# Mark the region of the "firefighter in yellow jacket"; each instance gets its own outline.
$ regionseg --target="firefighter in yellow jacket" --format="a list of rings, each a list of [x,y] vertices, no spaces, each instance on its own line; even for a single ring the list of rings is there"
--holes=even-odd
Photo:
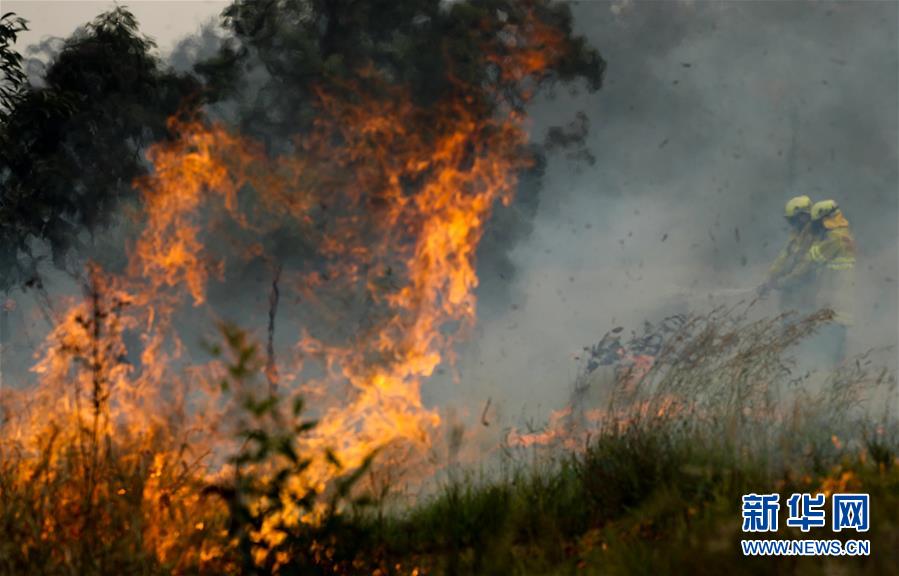
[[[824,200],[813,205],[811,214],[815,239],[805,259],[815,270],[816,297],[815,301],[817,309],[828,308],[834,311],[833,323],[823,330],[824,336],[830,335],[825,347],[830,349],[834,363],[841,362],[845,355],[847,329],[854,324],[856,247],[848,222],[836,202],[832,200]]]
[[[814,279],[814,269],[804,261],[815,239],[814,235],[811,216],[812,200],[805,195],[792,198],[785,204],[785,217],[790,227],[790,235],[787,243],[769,269],[766,280],[758,290],[763,296],[770,290],[776,290],[779,297],[779,304],[782,311],[797,311],[801,313],[812,312],[814,305],[814,299],[810,297],[808,287]]]

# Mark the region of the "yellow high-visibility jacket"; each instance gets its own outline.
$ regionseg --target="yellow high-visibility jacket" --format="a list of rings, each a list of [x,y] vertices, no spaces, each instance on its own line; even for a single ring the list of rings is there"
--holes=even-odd
[[[855,275],[856,247],[848,222],[839,210],[823,221],[824,234],[818,237],[809,250],[808,257],[815,264],[817,289],[816,304],[818,308],[828,307],[834,310],[836,322],[845,326],[853,324],[855,303]]]
[[[787,243],[769,269],[767,282],[773,289],[784,290],[798,285],[812,277],[812,267],[804,262],[805,258],[815,239],[811,222],[799,230],[793,230]]]

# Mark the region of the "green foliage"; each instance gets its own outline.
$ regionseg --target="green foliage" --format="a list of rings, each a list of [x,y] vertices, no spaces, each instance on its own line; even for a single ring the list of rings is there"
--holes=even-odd
[[[370,553],[391,559],[387,565],[420,566],[425,574],[502,574],[506,575],[593,574],[757,574],[772,573],[829,574],[889,574],[898,558],[894,542],[899,535],[899,499],[897,467],[882,467],[868,450],[847,453],[831,450],[824,458],[824,471],[817,474],[808,469],[773,466],[760,455],[726,449],[714,434],[684,434],[681,426],[659,425],[610,432],[599,438],[582,454],[570,454],[549,468],[537,461],[524,464],[503,477],[484,480],[465,478],[445,485],[428,501],[406,513],[385,521],[357,520],[373,534],[367,541],[379,543]],[[739,548],[741,495],[751,492],[814,492],[826,485],[841,491],[861,490],[871,493],[876,524],[864,537],[873,540],[870,558],[835,559],[807,558],[744,559]],[[832,537],[831,533],[805,536],[797,530],[783,529],[779,538]],[[796,452],[796,462],[809,462]]]
[[[335,470],[335,479],[329,494],[321,494],[310,488],[298,489],[290,480],[302,477],[312,463],[311,455],[301,453],[300,443],[305,435],[316,426],[316,422],[302,419],[303,403],[299,398],[293,400],[289,414],[281,408],[282,398],[272,393],[259,394],[258,378],[262,369],[256,344],[248,339],[243,330],[227,323],[220,326],[225,343],[224,352],[228,357],[228,378],[221,388],[232,391],[239,403],[246,418],[241,418],[236,433],[240,448],[229,460],[233,468],[232,480],[207,486],[202,492],[208,496],[216,495],[228,505],[228,536],[236,540],[242,573],[251,574],[291,573],[298,571],[304,574],[333,574],[333,568],[351,560],[355,554],[347,549],[344,536],[348,529],[341,513],[346,509],[364,506],[367,499],[354,493],[354,487],[369,468],[374,455],[370,455],[360,467],[345,472],[334,454],[325,454]],[[280,535],[276,543],[266,542],[256,537],[263,530]],[[308,515],[323,516],[319,522],[311,523],[289,520]],[[278,558],[289,558],[287,566]]]
[[[100,16],[73,35],[46,69],[42,86],[27,85],[21,77],[13,103],[0,121],[0,267],[3,271],[0,288],[37,284],[35,242],[46,244],[56,264],[63,267],[71,249],[84,239],[83,231],[93,232],[108,224],[113,211],[122,200],[134,197],[130,182],[146,170],[141,154],[147,144],[167,136],[166,119],[187,104],[184,100],[199,89],[195,81],[163,70],[153,53],[154,43],[139,33],[134,15],[120,7]],[[4,62],[17,63],[4,57]]]
[[[26,21],[12,13],[5,13],[0,18],[0,75],[0,120],[4,117],[15,105],[27,81],[27,77],[22,68],[22,57],[12,46],[15,42],[20,32],[28,30]]]
[[[372,551],[407,566],[410,560],[432,574],[699,574],[784,572],[830,575],[837,565],[848,574],[892,573],[887,567],[898,559],[891,542],[898,536],[896,506],[896,422],[887,417],[874,426],[858,399],[886,394],[885,403],[893,402],[892,380],[870,364],[868,353],[829,374],[796,378],[790,350],[829,319],[827,314],[752,320],[743,312],[716,310],[708,315],[679,318],[674,326],[647,326],[646,332],[612,346],[646,350],[647,342],[659,345],[655,366],[639,383],[612,382],[606,416],[582,449],[574,452],[552,444],[533,452],[530,462],[522,451],[505,472],[483,478],[463,477],[440,487],[430,499],[412,510],[384,520],[361,519],[380,544]],[[879,516],[879,528],[868,533],[877,552],[867,559],[745,559],[740,550],[740,498],[749,492],[810,492],[823,491],[871,491]],[[573,413],[585,409],[586,396],[578,386],[572,399]],[[798,531],[784,530],[782,538],[803,538]],[[590,352],[602,356],[602,345]],[[574,421],[568,433],[579,431]]]
[[[217,67],[207,62],[200,71],[209,78],[235,77],[234,67],[262,66],[268,76],[260,87],[248,92],[243,128],[250,133],[289,135],[308,126],[314,117],[315,90],[374,96],[361,70],[376,69],[377,75],[409,90],[417,103],[428,106],[464,89],[471,100],[469,105],[486,116],[495,112],[501,96],[506,104],[520,105],[533,88],[506,75],[504,54],[509,48],[503,41],[509,31],[524,27],[529,18],[553,28],[569,46],[560,62],[537,79],[541,85],[583,79],[591,90],[599,89],[606,63],[582,38],[573,38],[570,9],[563,3],[505,0],[445,3],[438,0],[412,0],[361,2],[350,0],[269,0],[263,1],[237,0],[223,12],[225,26],[233,32],[235,41],[225,47]],[[236,91],[243,85],[234,83],[229,88]]]
[[[223,23],[232,34],[214,57],[195,63],[193,74],[179,75],[164,67],[153,53],[154,43],[139,32],[137,21],[126,8],[117,7],[76,32],[50,62],[40,86],[28,85],[22,72],[20,56],[10,48],[25,21],[8,16],[0,28],[0,61],[10,85],[0,95],[0,246],[0,288],[42,286],[37,264],[48,255],[57,266],[77,273],[87,240],[110,225],[122,203],[138,201],[131,183],[147,169],[142,154],[150,143],[168,138],[166,119],[178,113],[195,114],[200,104],[278,152],[292,149],[292,138],[312,127],[321,91],[346,99],[394,97],[385,87],[402,89],[424,108],[451,97],[460,98],[482,119],[501,112],[501,107],[521,107],[527,95],[541,88],[582,80],[591,91],[600,87],[605,64],[597,52],[572,33],[571,13],[565,4],[536,1],[445,2],[431,0],[361,2],[345,0],[237,0],[222,12]],[[568,47],[554,66],[528,82],[505,74],[508,35],[530,18],[556,30]],[[522,180],[519,210],[500,210],[495,225],[486,232],[483,253],[492,254],[495,246],[508,246],[524,231],[540,187],[543,161],[540,145],[534,145],[535,166]],[[586,132],[575,130],[570,138],[553,137],[552,147],[583,147]],[[501,256],[484,264],[506,272],[512,265]]]
[[[83,432],[50,426],[40,441],[36,463],[10,442],[0,446],[0,573],[91,574],[119,573],[380,574],[490,575],[609,574],[892,574],[899,557],[894,543],[899,535],[899,429],[892,419],[832,419],[833,403],[799,393],[802,402],[782,421],[768,419],[765,440],[759,441],[757,427],[744,426],[726,435],[719,416],[752,405],[747,394],[736,402],[722,394],[707,408],[721,411],[702,419],[685,410],[650,418],[632,418],[626,426],[606,426],[579,451],[521,452],[497,472],[478,476],[455,471],[427,497],[406,508],[374,508],[359,489],[371,463],[346,471],[334,454],[325,454],[337,479],[326,492],[288,490],[289,481],[308,467],[314,455],[302,451],[302,440],[317,424],[303,416],[304,404],[269,394],[257,345],[241,329],[224,324],[218,353],[225,356],[226,396],[235,407],[235,445],[225,479],[211,486],[185,456],[185,445],[175,430],[153,430],[150,443],[128,435],[90,439],[101,451],[82,451]],[[740,497],[748,492],[819,492],[870,492],[872,500],[871,556],[866,558],[744,558],[740,551]],[[703,346],[691,337],[677,341],[689,351],[719,355],[671,373],[681,383],[702,376],[715,391],[723,378],[743,383],[741,370],[731,363],[732,338],[769,333],[756,322],[722,328],[721,319],[696,329]],[[869,376],[844,369],[834,372],[820,396],[842,398]],[[744,362],[768,361],[779,367],[792,338],[762,349],[748,341],[736,350],[756,349],[755,356],[741,355]],[[164,561],[147,549],[148,530],[171,529],[176,536]],[[320,523],[285,522],[278,514],[288,508],[305,512],[320,511]],[[268,545],[253,536],[264,524],[284,537]],[[150,465],[161,454],[174,464],[149,475]],[[830,537],[783,528],[782,538]],[[207,496],[181,514],[185,493]],[[95,326],[105,312],[97,309],[84,326]],[[202,563],[200,550],[219,550]],[[716,378],[707,365],[720,366],[723,374]],[[724,345],[709,333],[723,335],[730,344]]]

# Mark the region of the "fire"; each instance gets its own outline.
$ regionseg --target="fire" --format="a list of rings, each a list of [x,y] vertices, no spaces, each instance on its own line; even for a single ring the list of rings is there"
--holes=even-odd
[[[373,138],[391,152],[361,172],[377,174],[376,179],[387,186],[378,196],[393,199],[386,205],[377,240],[367,251],[402,272],[404,285],[386,293],[376,290],[371,296],[383,303],[387,311],[384,318],[347,348],[329,349],[321,342],[305,341],[299,346],[306,354],[326,350],[329,365],[336,368],[332,378],[346,378],[357,394],[349,411],[346,406],[335,407],[322,417],[321,442],[341,441],[337,452],[350,466],[357,465],[370,450],[398,438],[421,441],[439,421],[437,414],[421,407],[420,390],[421,379],[430,376],[451,349],[453,334],[443,328],[455,322],[456,333],[472,324],[475,316],[474,289],[477,285],[473,255],[491,208],[498,199],[508,199],[514,184],[514,172],[523,165],[518,153],[523,143],[522,133],[511,123],[479,125],[463,108],[449,109],[436,116],[449,125],[439,127],[440,137],[428,142],[420,134],[407,132],[404,126],[421,124],[415,117],[420,112],[406,105],[390,104],[374,113],[354,109],[339,112],[343,125],[355,126],[345,149],[355,151]],[[363,252],[365,247],[334,243],[343,260]],[[415,196],[403,193],[400,183],[412,179],[421,183]],[[370,165],[370,153],[357,156]],[[371,288],[378,279],[371,276],[365,281]]]
[[[212,197],[218,196],[230,216],[246,226],[247,218],[237,209],[237,192],[242,186],[249,185],[264,193],[263,200],[269,207],[274,203],[301,218],[308,209],[310,199],[297,184],[299,164],[273,163],[268,160],[258,144],[231,134],[222,126],[215,124],[208,127],[196,121],[185,123],[172,118],[168,124],[178,138],[173,144],[152,146],[147,155],[154,167],[153,174],[137,183],[143,197],[145,228],[135,248],[129,271],[131,276],[150,280],[146,290],[157,294],[166,287],[187,286],[196,306],[204,302],[210,266],[202,258],[204,245],[200,237],[201,227],[200,210],[206,208]],[[285,192],[288,188],[295,192],[288,197]]]
[[[227,435],[222,393],[192,376],[212,367],[188,366],[175,319],[181,310],[211,306],[207,293],[210,282],[227,280],[231,258],[215,254],[208,242],[224,219],[253,236],[288,222],[313,242],[319,251],[290,274],[283,289],[325,309],[333,295],[363,296],[368,303],[367,321],[341,342],[306,325],[294,327],[302,335],[290,354],[280,358],[286,383],[297,382],[288,393],[315,399],[318,425],[298,440],[298,448],[313,458],[310,466],[290,482],[291,489],[325,491],[338,472],[358,468],[375,450],[406,445],[425,473],[424,456],[441,421],[439,412],[423,404],[420,386],[443,362],[451,362],[454,344],[475,324],[477,277],[475,263],[477,247],[494,205],[511,200],[517,173],[530,164],[524,118],[515,105],[501,107],[501,114],[485,116],[466,86],[458,85],[454,97],[427,107],[416,105],[402,89],[389,86],[370,69],[361,76],[382,95],[359,100],[320,90],[318,116],[313,130],[296,136],[291,152],[273,157],[263,146],[220,125],[197,119],[171,118],[172,141],[153,144],[146,154],[153,171],[135,184],[143,199],[126,271],[116,276],[92,265],[86,299],[74,302],[51,333],[35,369],[41,383],[29,400],[32,407],[7,436],[36,450],[44,440],[48,422],[77,436],[89,433],[93,447],[131,438],[149,452],[174,424],[160,414],[177,414],[190,439],[180,450],[156,452],[151,462],[134,453],[132,465],[145,472],[143,486],[104,485],[90,473],[88,503],[104,492],[122,499],[138,494],[144,499],[145,542],[162,561],[171,557],[174,544],[184,534],[217,531],[198,511],[202,504],[196,485],[184,479],[184,469],[207,480],[225,472],[207,462],[209,456],[233,447]],[[559,38],[548,26],[536,24],[511,31],[491,61],[502,65],[502,79],[511,82],[538,75],[563,53]],[[282,536],[272,527],[280,521],[315,521],[288,508],[253,535],[260,544],[275,544]],[[239,257],[271,259],[260,241],[241,249]],[[333,305],[322,314],[348,326],[356,322]],[[195,559],[217,558],[222,550],[205,548],[195,551]],[[165,509],[170,526],[156,518]],[[47,530],[62,529],[50,520]],[[125,344],[136,334],[138,343]]]

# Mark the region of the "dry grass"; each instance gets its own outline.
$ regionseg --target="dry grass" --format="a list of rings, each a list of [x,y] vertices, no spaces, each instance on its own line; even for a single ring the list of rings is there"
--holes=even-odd
[[[201,573],[404,574],[722,573],[833,573],[834,566],[849,573],[884,573],[897,563],[899,508],[898,434],[891,414],[869,410],[872,397],[882,407],[894,402],[895,379],[877,366],[874,353],[862,355],[829,374],[799,374],[789,352],[829,320],[827,311],[805,318],[749,319],[746,310],[720,309],[703,316],[674,318],[624,338],[616,332],[588,351],[572,397],[572,409],[560,433],[579,438],[574,453],[553,443],[533,452],[510,448],[502,474],[484,478],[454,476],[430,499],[395,513],[372,507],[356,483],[363,470],[347,471],[327,495],[284,489],[291,476],[309,461],[294,450],[293,440],[315,425],[300,418],[302,405],[286,410],[275,396],[241,397],[241,422],[227,466],[215,473],[189,449],[189,433],[174,416],[162,420],[171,424],[125,433],[102,433],[88,410],[84,418],[48,421],[37,442],[22,443],[5,424],[0,463],[0,572],[8,574],[178,574]],[[867,490],[873,497],[872,557],[862,560],[745,561],[738,553],[739,496],[748,491]],[[239,330],[228,328],[223,332],[233,390],[263,390],[264,368],[254,345]],[[653,348],[655,363],[637,379],[619,377],[599,392],[598,366],[612,347],[640,353]],[[287,509],[324,512],[314,524],[277,523]],[[105,391],[100,377],[96,415],[115,399],[115,388]],[[281,531],[278,544],[261,544],[258,534],[266,526]]]

